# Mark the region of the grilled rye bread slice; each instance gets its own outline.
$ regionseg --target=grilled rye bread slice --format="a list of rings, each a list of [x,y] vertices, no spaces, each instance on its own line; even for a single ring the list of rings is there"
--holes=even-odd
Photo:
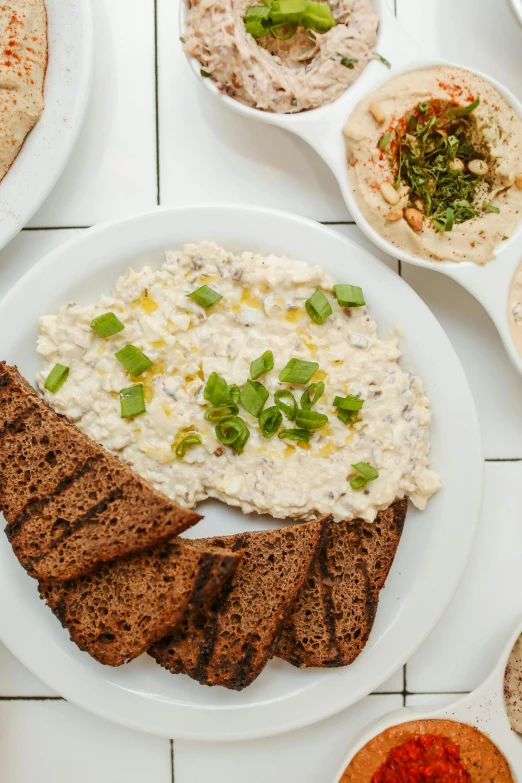
[[[275,654],[298,667],[332,667],[348,665],[356,659],[367,643],[376,614],[379,595],[393,562],[403,529],[407,508],[407,499],[402,499],[378,514],[374,523],[357,520],[334,523],[329,526],[325,544],[291,614],[286,622]]]
[[[189,609],[212,597],[231,575],[240,561],[240,555],[225,550],[217,551],[202,547],[196,548],[179,538],[144,552],[133,554],[100,566],[92,573],[75,580],[63,582],[39,581],[40,593],[80,649],[87,652],[102,664],[118,666],[137,657],[170,629],[180,623]]]
[[[160,664],[174,673],[185,673],[202,684],[218,685],[237,690],[245,688],[258,676],[272,655],[285,619],[306,579],[323,544],[328,521],[320,520],[279,529],[191,541],[194,546],[220,548],[243,552],[242,559],[234,576],[218,596],[202,605],[199,611],[192,611],[181,626],[151,647],[149,653]]]
[[[15,369],[0,363],[0,409],[4,422],[0,434],[0,507],[8,522],[6,533],[21,564],[37,579],[70,579],[89,572],[98,564],[135,551],[140,551],[171,538],[196,523],[201,517],[194,512],[183,509],[155,490],[118,458],[110,454],[53,411]]]

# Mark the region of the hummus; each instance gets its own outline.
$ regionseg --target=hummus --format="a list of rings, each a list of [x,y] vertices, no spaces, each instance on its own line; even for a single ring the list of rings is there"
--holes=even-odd
[[[522,357],[522,262],[517,269],[512,281],[509,292],[508,305],[508,319],[511,335],[518,352]]]
[[[356,754],[342,776],[340,783],[373,783],[377,781],[399,780],[403,777],[373,777],[385,762],[389,754],[396,748],[423,735],[442,737],[448,742],[458,746],[460,760],[466,769],[460,777],[456,776],[448,778],[441,776],[432,780],[466,780],[472,783],[514,783],[508,764],[504,756],[488,737],[473,726],[449,720],[419,720],[396,725],[384,731],[369,742]],[[404,780],[427,780],[433,778],[405,777]]]
[[[522,636],[520,636],[515,645],[510,655],[506,669],[504,684],[505,702],[508,715],[512,728],[517,732],[522,735]]]
[[[341,310],[333,295],[333,282],[322,268],[272,255],[265,257],[248,252],[237,255],[208,242],[185,245],[182,251],[168,252],[163,266],[156,272],[146,266],[137,272],[130,269],[117,281],[113,294],[92,305],[67,304],[56,314],[41,317],[38,352],[47,360],[36,381],[53,407],[95,440],[123,459],[158,489],[187,508],[210,496],[250,512],[269,513],[278,518],[311,519],[331,513],[338,520],[360,517],[370,521],[396,499],[408,495],[419,509],[440,486],[439,477],[428,468],[431,410],[420,378],[402,370],[398,363],[400,352],[395,338],[379,339],[376,324],[365,306]],[[275,391],[287,388],[299,402],[305,386],[279,382],[278,375],[292,358],[319,363],[312,381],[324,381],[325,391],[312,410],[328,416],[328,424],[314,431],[308,444],[274,437],[263,437],[257,419],[241,407],[239,412],[251,434],[241,455],[218,441],[213,424],[203,417],[210,404],[204,397],[204,389],[212,372],[241,388],[249,378],[251,361],[272,350],[275,367],[259,378],[270,394],[265,407],[272,406]],[[147,412],[134,418],[121,418],[119,392],[133,383],[143,382]],[[140,376],[132,379],[114,355],[128,343],[140,348],[154,364]],[[357,421],[347,425],[337,419],[333,398],[350,393],[365,400]],[[313,322],[303,305],[320,288],[331,302],[333,313],[320,325]],[[89,327],[93,318],[109,311],[115,313],[126,329],[105,340]],[[360,490],[352,489],[353,465],[363,461],[378,470],[379,476]],[[45,379],[56,362],[70,367],[69,377],[56,394],[44,390]],[[207,310],[187,295],[203,285],[210,286],[224,298]],[[180,460],[172,450],[189,431],[197,431],[203,443],[192,446]],[[285,418],[284,429],[298,426]]]
[[[293,37],[283,42],[270,35],[256,39],[246,32],[243,18],[248,8],[254,4],[251,0],[191,0],[186,19],[184,51],[202,64],[205,74],[210,74],[222,91],[244,103],[270,112],[289,113],[315,108],[333,101],[356,80],[369,60],[373,58],[378,20],[372,9],[370,0],[333,0],[329,3],[337,25],[323,34],[299,29]]]
[[[1,80],[0,95],[0,178],[1,181],[16,158],[28,134],[40,118],[44,107],[43,87],[47,63],[47,18],[44,0],[4,0],[0,8],[0,76]]]
[[[364,216],[377,232],[392,244],[411,255],[434,261],[472,261],[481,265],[494,257],[495,248],[512,233],[522,218],[522,121],[494,87],[469,71],[450,65],[410,72],[392,79],[357,105],[344,128],[350,186]],[[463,169],[462,178],[474,196],[466,209],[469,219],[455,220],[451,230],[437,228],[425,203],[414,197],[403,155],[400,179],[398,175],[399,138],[413,143],[407,148],[419,154],[418,141],[409,134],[408,120],[424,124],[437,107],[441,111],[454,107],[470,106],[479,97],[479,104],[461,120],[463,136],[450,135],[442,128],[440,135],[440,146],[451,149],[439,158],[444,162],[426,185],[434,200],[441,181],[451,181],[450,173],[460,176],[458,166]],[[464,202],[458,195],[451,207],[456,218]],[[461,143],[462,157],[450,158],[452,145]],[[433,155],[429,165],[438,165]],[[454,134],[455,122],[450,129]]]

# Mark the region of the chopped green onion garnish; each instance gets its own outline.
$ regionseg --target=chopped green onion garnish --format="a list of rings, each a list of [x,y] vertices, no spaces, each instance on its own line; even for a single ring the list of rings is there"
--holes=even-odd
[[[279,5],[279,11],[283,14],[292,14],[299,13],[306,10],[308,4],[306,0],[280,0]]]
[[[419,103],[418,106],[419,111],[422,113],[426,113],[429,108],[430,108],[430,104],[428,103]]]
[[[485,211],[488,212],[499,214],[500,213],[500,209],[490,203],[485,203]]]
[[[293,394],[289,390],[281,389],[274,393],[274,400],[276,405],[285,415],[291,421],[295,420],[297,409],[297,403]],[[290,400],[290,404],[284,402],[283,399]]]
[[[47,377],[44,385],[47,390],[53,393],[57,392],[68,378],[69,372],[69,367],[58,363],[54,365],[54,366]]]
[[[332,314],[332,308],[325,294],[319,289],[305,302],[305,307],[308,314],[313,321],[318,324],[323,324],[328,317]]]
[[[342,409],[338,409],[337,417],[342,423],[347,424],[354,422],[357,418],[357,411],[351,410]]]
[[[236,405],[221,405],[212,407],[206,410],[204,416],[205,420],[215,423],[222,422],[237,416],[239,410]]]
[[[115,354],[115,358],[119,361],[132,376],[136,377],[140,375],[147,369],[152,366],[153,362],[138,348],[129,344]]]
[[[98,335],[99,337],[106,338],[111,336],[124,330],[124,326],[114,313],[109,312],[96,317],[91,321],[90,326]]]
[[[378,147],[383,150],[388,146],[390,142],[392,137],[390,132],[386,132],[381,138],[378,143]]]
[[[241,391],[240,400],[241,405],[254,417],[258,417],[261,413],[266,402],[269,396],[268,390],[259,382],[248,380]]]
[[[375,57],[379,59],[387,68],[391,69],[391,63],[384,57],[377,52],[375,50],[373,53]]]
[[[282,382],[297,384],[305,384],[309,382],[319,367],[319,363],[293,358],[287,364],[279,374],[279,380]]]
[[[204,399],[211,402],[214,405],[228,404],[230,399],[229,394],[229,388],[225,380],[215,372],[212,372],[207,381],[204,391]]]
[[[277,406],[271,406],[263,411],[259,417],[259,423],[262,433],[265,438],[271,438],[277,431],[282,423],[282,414]]]
[[[350,481],[350,486],[355,490],[361,489],[369,482],[378,478],[379,472],[373,467],[367,463],[363,462],[351,465],[360,475]]]
[[[328,423],[328,416],[320,413],[308,410],[298,410],[295,421],[298,428],[309,430],[317,429]]]
[[[204,78],[211,78],[212,76],[212,74],[202,68],[200,71],[201,76]]]
[[[198,445],[202,443],[202,437],[197,433],[193,432],[186,435],[177,445],[175,449],[175,453],[178,458],[183,459],[189,447],[193,445]]]
[[[325,32],[335,26],[336,22],[328,3],[309,0],[264,0],[264,5],[252,5],[246,11],[243,18],[246,30],[256,38],[272,34],[278,39],[285,40],[293,36],[299,27],[320,32]]]
[[[240,397],[240,388],[235,384],[228,386],[227,394],[230,400],[234,405],[238,404]]]
[[[205,284],[186,296],[192,299],[205,308],[208,308],[215,304],[223,298],[221,295]]]
[[[273,351],[267,350],[258,358],[252,361],[250,367],[250,373],[251,379],[255,381],[259,377],[274,368],[274,360]]]
[[[284,429],[279,432],[278,437],[281,439],[287,439],[291,440],[309,442],[311,435],[309,431],[300,429]]]
[[[451,207],[447,207],[445,211],[440,218],[433,218],[433,225],[440,231],[451,231],[453,227],[454,223],[454,209]]]
[[[143,384],[139,384],[121,390],[120,393],[121,418],[133,417],[143,413],[146,411],[144,396]]]
[[[362,290],[360,287],[347,284],[341,284],[337,285],[334,285],[334,290],[339,306],[344,307],[354,307],[363,306],[366,304],[364,298]]]
[[[357,411],[361,409],[364,404],[364,400],[356,397],[352,395],[347,395],[346,397],[342,397],[336,396],[334,399],[334,406],[345,410],[353,411]]]
[[[186,39],[182,36],[181,35],[179,40],[184,44],[186,43]]]
[[[232,446],[238,454],[242,452],[247,441],[250,436],[250,433],[244,420],[239,417],[238,417],[219,423],[215,429],[216,436],[221,443]]]
[[[354,69],[356,63],[359,61],[358,58],[351,58],[343,57],[339,60],[340,64],[350,69]]]
[[[465,106],[455,107],[450,108],[447,113],[452,115],[454,117],[462,117],[470,113],[479,106],[480,102],[480,98],[478,95],[477,98],[471,103]]]
[[[310,410],[316,403],[324,393],[325,385],[323,381],[319,381],[319,382],[311,384],[303,393],[300,400],[301,408],[305,410]]]

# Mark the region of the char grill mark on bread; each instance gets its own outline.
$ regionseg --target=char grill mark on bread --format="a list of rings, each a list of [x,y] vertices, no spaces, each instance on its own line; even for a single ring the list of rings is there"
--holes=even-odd
[[[320,551],[329,522],[327,519],[274,530],[191,541],[192,545],[199,548],[223,548],[244,553],[241,562],[234,576],[217,597],[189,614],[183,624],[151,647],[149,653],[160,664],[174,673],[185,673],[202,684],[222,686],[239,691],[249,685],[260,673],[273,653],[284,622]]]
[[[240,555],[224,550],[218,552],[207,548],[194,548],[187,542],[178,539],[141,553],[133,554],[101,566],[95,571],[78,579],[62,582],[40,581],[39,586],[40,593],[80,649],[87,652],[102,664],[118,666],[137,657],[170,629],[180,623],[189,609],[212,597],[234,571],[240,560]]]
[[[332,667],[348,665],[356,659],[366,645],[375,619],[380,591],[384,585],[399,545],[407,510],[407,499],[402,499],[378,514],[373,524],[358,520],[334,523],[329,526],[324,547],[285,625],[275,654],[298,667]]]
[[[65,580],[75,578],[90,571],[98,565],[129,553],[143,550],[172,538],[197,522],[201,517],[197,513],[182,508],[155,490],[122,461],[107,452],[53,411],[13,367],[0,363],[0,505],[8,523],[6,533],[16,555],[26,570],[36,578]]]

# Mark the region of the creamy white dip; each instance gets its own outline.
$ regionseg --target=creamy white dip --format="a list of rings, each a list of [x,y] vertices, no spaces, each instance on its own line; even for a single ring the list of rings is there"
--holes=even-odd
[[[506,707],[512,728],[520,734],[522,734],[522,636],[520,636],[517,641],[510,655],[506,669],[504,683],[504,690]]]
[[[145,267],[137,272],[130,269],[118,280],[111,296],[104,296],[98,304],[86,306],[71,303],[40,319],[39,351],[46,363],[36,380],[52,406],[91,437],[122,458],[155,487],[187,508],[210,496],[250,512],[269,513],[276,517],[307,519],[332,513],[337,520],[359,516],[369,521],[396,499],[407,495],[421,510],[440,485],[438,476],[429,468],[431,409],[420,378],[402,370],[398,363],[400,352],[395,338],[379,339],[376,324],[366,307],[340,309],[333,294],[333,282],[322,268],[272,255],[265,257],[248,252],[237,255],[206,241],[166,254],[166,261],[158,271]],[[209,405],[202,393],[212,371],[241,387],[249,379],[250,363],[268,349],[274,353],[275,368],[259,379],[271,393],[266,406],[273,405],[274,391],[288,387],[299,400],[305,387],[280,383],[277,376],[292,357],[320,363],[313,381],[324,380],[325,392],[313,410],[329,415],[329,423],[313,433],[309,445],[262,436],[256,418],[239,409],[252,434],[240,456],[217,440],[213,426],[203,418]],[[133,419],[120,418],[119,391],[141,380],[144,384],[147,412]],[[155,364],[141,376],[133,380],[113,354],[129,343],[139,347]],[[320,287],[332,302],[333,314],[321,325],[314,323],[304,309],[305,301]],[[346,426],[336,416],[333,399],[350,393],[365,400],[357,422]],[[113,311],[125,325],[125,331],[103,340],[89,326],[94,316]],[[353,463],[366,462],[379,470],[379,477],[357,492],[350,487]],[[56,362],[70,366],[70,377],[55,395],[44,390],[45,379]],[[186,296],[205,283],[224,297],[208,311]],[[200,433],[203,443],[188,450],[183,461],[176,457],[172,449],[191,426]],[[283,427],[292,428],[296,424],[284,420]]]

